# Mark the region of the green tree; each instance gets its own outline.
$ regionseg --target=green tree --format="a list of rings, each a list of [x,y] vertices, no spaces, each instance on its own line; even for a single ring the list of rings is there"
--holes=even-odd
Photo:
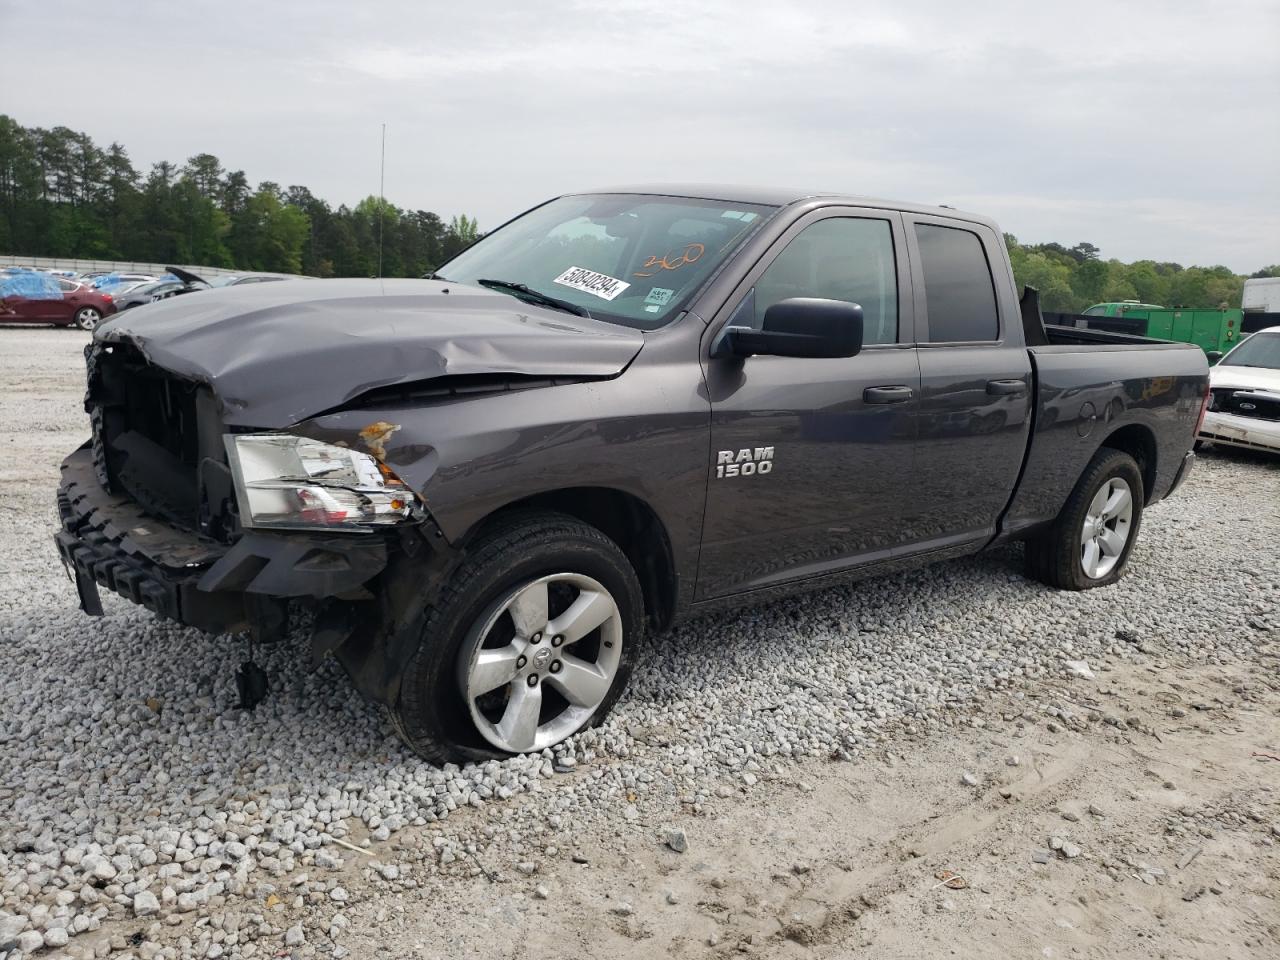
[[[303,249],[309,235],[309,221],[305,211],[283,202],[278,184],[263,182],[255,193],[248,197],[243,208],[233,217],[228,241],[235,265],[254,270],[289,273],[301,272]]]
[[[183,174],[193,182],[200,197],[214,201],[221,198],[224,188],[224,171],[218,158],[210,154],[202,153],[189,158]]]
[[[26,127],[0,113],[0,252],[37,256],[95,257],[303,273],[316,276],[374,276],[381,269],[383,276],[420,276],[434,271],[482,236],[477,220],[461,213],[446,221],[431,211],[402,209],[385,200],[369,196],[352,207],[332,207],[303,186],[264,181],[253,191],[244,170],[227,170],[216,154],[193,154],[181,168],[163,160],[143,175],[134,167],[124,146],[115,142],[103,151],[86,135],[65,127]],[[1091,242],[1023,244],[1012,234],[1003,236],[1018,283],[1038,287],[1046,311],[1077,312],[1098,301],[1132,299],[1169,306],[1210,307],[1239,305],[1244,278],[1221,266],[1185,266],[1171,262],[1103,260],[1100,248]],[[1280,276],[1280,263],[1253,272],[1253,277]]]

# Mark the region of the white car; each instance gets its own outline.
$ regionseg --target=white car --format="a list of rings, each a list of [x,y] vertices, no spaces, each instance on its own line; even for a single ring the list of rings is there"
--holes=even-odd
[[[1280,325],[1256,332],[1238,344],[1210,369],[1210,402],[1199,433],[1200,440],[1280,453]]]

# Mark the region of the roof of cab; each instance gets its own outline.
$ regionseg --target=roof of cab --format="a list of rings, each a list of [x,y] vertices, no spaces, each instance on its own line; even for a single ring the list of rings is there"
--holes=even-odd
[[[670,183],[666,184],[634,184],[582,191],[573,191],[570,195],[609,194],[629,194],[673,197],[766,205],[780,207],[809,201],[901,211],[924,215],[943,216],[987,224],[998,232],[999,228],[992,219],[983,215],[960,211],[947,206],[910,203],[835,192],[789,188],[717,184]]]

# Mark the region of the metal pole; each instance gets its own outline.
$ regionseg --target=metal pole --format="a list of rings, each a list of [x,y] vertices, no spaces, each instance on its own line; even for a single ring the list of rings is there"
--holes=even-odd
[[[381,156],[379,206],[378,212],[379,220],[378,274],[378,278],[382,279],[383,245],[383,227],[385,216],[385,143],[386,125],[384,121],[382,128]]]

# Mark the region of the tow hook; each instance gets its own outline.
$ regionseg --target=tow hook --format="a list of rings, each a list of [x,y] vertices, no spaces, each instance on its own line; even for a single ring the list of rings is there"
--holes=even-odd
[[[253,643],[249,641],[249,659],[242,662],[234,677],[239,698],[237,709],[253,711],[266,697],[268,690],[268,677],[265,671],[253,661]]]
[[[288,607],[286,601],[246,593],[245,602],[250,628],[245,636],[248,647],[248,658],[242,662],[234,677],[239,698],[238,709],[253,711],[266,697],[269,685],[267,673],[254,661],[254,643],[273,643],[282,640],[287,633],[288,617]]]

